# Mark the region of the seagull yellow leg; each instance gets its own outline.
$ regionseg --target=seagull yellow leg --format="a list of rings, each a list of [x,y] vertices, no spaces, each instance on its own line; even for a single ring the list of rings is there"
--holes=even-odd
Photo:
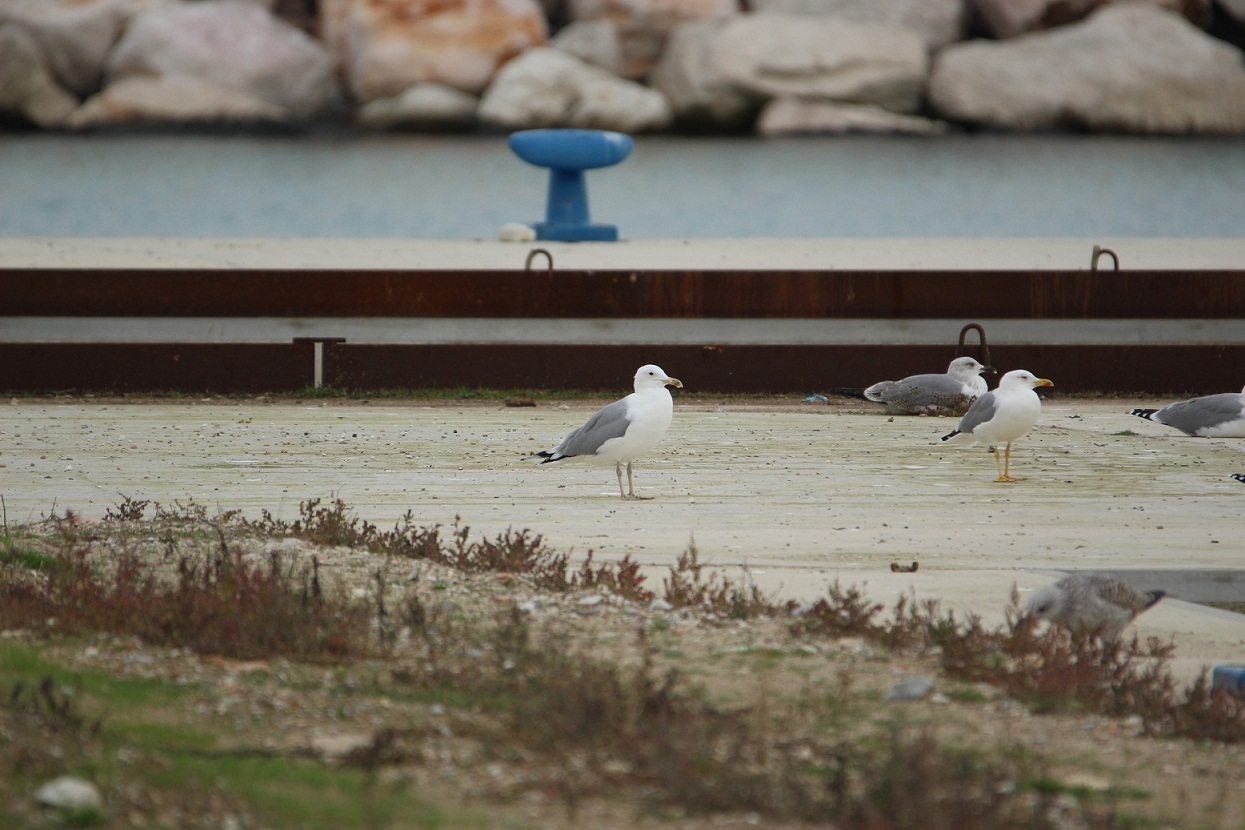
[[[1009,442],[1006,444],[1004,465],[1000,477],[995,480],[997,482],[1011,482],[1024,480],[1024,477],[1014,477],[1010,475],[1010,461],[1011,443]],[[996,465],[997,463],[997,447],[996,449]]]
[[[996,463],[996,468],[998,472],[998,477],[994,480],[996,483],[1000,482],[1004,482],[1008,480],[1004,473],[999,453],[997,446],[992,448]]]
[[[627,466],[628,490],[627,499],[642,500],[648,500],[652,498],[640,496],[634,493],[632,474],[632,463],[628,461]],[[621,488],[621,478],[620,480],[620,490]]]

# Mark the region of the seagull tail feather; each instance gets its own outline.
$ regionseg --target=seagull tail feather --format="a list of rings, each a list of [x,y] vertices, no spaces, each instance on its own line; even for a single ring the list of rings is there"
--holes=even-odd
[[[941,439],[942,441],[946,441],[955,437],[956,436],[961,434],[960,430],[956,429],[946,435],[942,436]]]
[[[1147,419],[1152,421],[1152,415],[1158,411],[1157,409],[1134,408],[1128,414]]]
[[[1148,592],[1150,599],[1144,607],[1146,609],[1152,607],[1167,595],[1166,591],[1160,589],[1156,589]]]

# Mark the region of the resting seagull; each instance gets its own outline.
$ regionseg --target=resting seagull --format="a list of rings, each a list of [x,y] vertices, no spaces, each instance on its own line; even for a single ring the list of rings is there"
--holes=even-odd
[[[1013,370],[1003,376],[997,389],[987,392],[976,400],[961,419],[956,429],[942,437],[943,441],[955,439],[957,443],[969,445],[984,443],[990,446],[995,456],[999,474],[995,482],[1013,482],[1023,478],[1009,476],[1011,443],[1026,434],[1035,424],[1041,408],[1041,400],[1033,390],[1038,386],[1054,386],[1050,380],[1039,378],[1025,370]],[[999,460],[998,444],[1006,444],[1005,460]]]
[[[983,365],[972,357],[958,357],[950,363],[946,373],[912,375],[897,381],[881,381],[863,390],[831,389],[834,394],[858,397],[883,404],[888,413],[899,415],[961,415],[974,400],[987,392],[988,386],[981,373],[996,373],[993,367]]]
[[[634,493],[632,477],[632,461],[657,446],[671,424],[673,413],[673,399],[666,386],[683,387],[682,381],[667,375],[659,366],[649,364],[639,368],[634,378],[634,392],[626,397],[608,405],[597,412],[583,425],[566,436],[558,446],[538,453],[544,464],[582,455],[595,463],[614,463],[622,499],[642,499]],[[623,462],[626,462],[627,491],[623,491],[622,476]]]
[[[1045,619],[1069,629],[1077,637],[1097,635],[1106,640],[1117,638],[1125,627],[1141,613],[1159,602],[1166,594],[1163,590],[1141,591],[1119,577],[1109,574],[1083,572],[1071,574],[1034,592],[1025,603],[1025,615]]]
[[[1240,438],[1245,437],[1245,389],[1240,393],[1223,393],[1194,398],[1184,401],[1170,404],[1158,409],[1132,409],[1129,414],[1143,418],[1178,429],[1191,436]]]

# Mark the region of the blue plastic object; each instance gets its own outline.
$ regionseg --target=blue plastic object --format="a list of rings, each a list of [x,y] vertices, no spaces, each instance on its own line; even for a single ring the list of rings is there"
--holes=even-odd
[[[1239,697],[1245,697],[1245,666],[1231,665],[1214,666],[1212,674],[1212,689],[1222,689]]]
[[[633,147],[632,137],[617,132],[575,129],[540,129],[516,132],[509,136],[509,148],[525,162],[550,169],[550,176],[545,221],[533,224],[538,240],[565,241],[616,241],[618,237],[617,227],[609,224],[594,224],[590,221],[587,194],[583,171],[619,163],[629,155]]]

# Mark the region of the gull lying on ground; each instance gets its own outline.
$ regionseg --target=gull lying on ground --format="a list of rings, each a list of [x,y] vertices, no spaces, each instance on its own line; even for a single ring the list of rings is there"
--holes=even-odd
[[[1179,429],[1189,435],[1200,437],[1223,437],[1240,438],[1245,437],[1245,389],[1240,393],[1223,393],[1194,398],[1170,404],[1158,409],[1138,408],[1131,410],[1129,414]]]
[[[1041,408],[1041,400],[1033,390],[1038,386],[1054,386],[1050,380],[1039,378],[1025,370],[1013,370],[1003,376],[997,389],[986,393],[976,400],[961,419],[956,429],[942,437],[943,441],[954,439],[956,443],[968,445],[983,443],[989,445],[994,453],[999,474],[995,482],[1009,482],[1023,479],[1010,476],[1010,456],[1012,443],[1027,433],[1035,424]],[[1000,461],[998,447],[1001,443],[1006,445],[1005,460]]]
[[[659,366],[649,364],[639,368],[634,378],[634,392],[622,399],[608,405],[597,412],[582,426],[570,433],[555,447],[536,454],[544,459],[541,463],[549,463],[575,457],[584,457],[597,463],[614,463],[621,495],[625,499],[641,499],[633,492],[632,461],[656,447],[670,426],[673,413],[673,399],[666,385],[682,387],[682,381],[667,375]],[[626,462],[627,490],[622,489],[622,462]]]
[[[1069,629],[1075,637],[1099,636],[1105,640],[1117,638],[1123,630],[1136,616],[1154,605],[1167,594],[1162,590],[1142,591],[1115,575],[1098,573],[1081,572],[1071,574],[1034,592],[1025,603],[1025,615],[1045,619]]]
[[[829,390],[835,394],[860,398],[884,404],[887,413],[903,415],[959,415],[964,413],[974,400],[987,392],[988,386],[981,373],[996,373],[995,368],[984,365],[970,357],[958,357],[950,363],[946,373],[912,375],[897,381],[881,381],[863,390],[841,389]]]

